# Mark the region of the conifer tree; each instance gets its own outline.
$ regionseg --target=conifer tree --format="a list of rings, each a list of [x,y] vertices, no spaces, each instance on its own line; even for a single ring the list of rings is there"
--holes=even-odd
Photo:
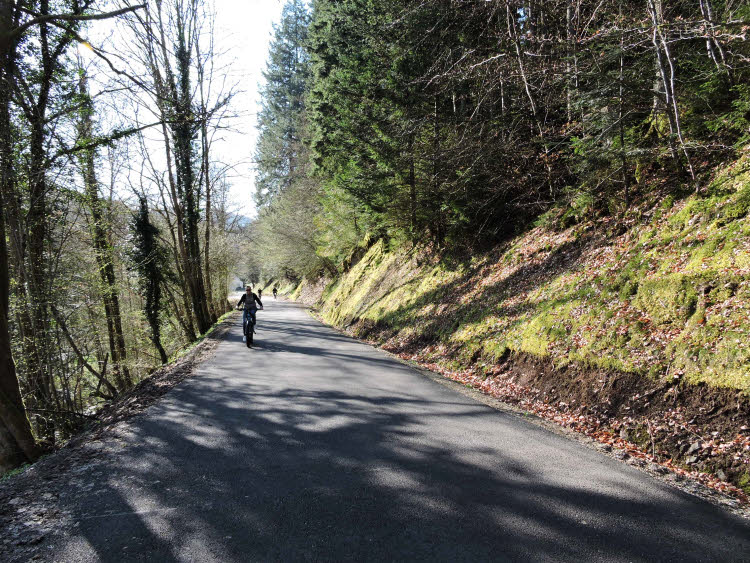
[[[160,325],[162,284],[165,280],[166,263],[165,252],[159,243],[159,230],[151,221],[146,197],[140,196],[138,211],[133,217],[131,223],[133,238],[130,254],[133,269],[137,275],[140,292],[144,299],[143,310],[151,331],[151,339],[159,354],[162,365],[168,361],[167,355],[161,341],[161,329]]]
[[[270,46],[266,69],[263,74],[265,82],[261,92],[262,101],[258,119],[259,138],[255,153],[257,166],[255,202],[261,207],[267,205],[298,177],[304,162],[300,162],[302,149],[302,118],[305,107],[305,95],[309,73],[309,60],[305,46],[310,18],[306,5],[302,0],[289,0],[283,9],[281,22],[274,27],[274,37]]]

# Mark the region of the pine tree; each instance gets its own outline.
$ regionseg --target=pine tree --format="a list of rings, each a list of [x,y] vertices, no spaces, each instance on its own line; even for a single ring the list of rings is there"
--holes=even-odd
[[[281,22],[274,27],[274,38],[270,46],[267,66],[264,72],[265,83],[262,89],[262,101],[258,119],[259,137],[255,152],[255,159],[257,163],[256,190],[255,200],[259,207],[266,205],[292,183],[304,164],[299,160],[302,149],[302,117],[305,107],[305,95],[309,74],[309,59],[305,48],[310,17],[305,3],[301,0],[289,0],[283,9]]]

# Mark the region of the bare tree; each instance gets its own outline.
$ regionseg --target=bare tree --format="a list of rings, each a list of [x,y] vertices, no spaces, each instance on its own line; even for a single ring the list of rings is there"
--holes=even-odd
[[[126,362],[127,355],[121,317],[119,299],[110,229],[108,223],[108,214],[107,203],[99,194],[99,184],[96,173],[96,159],[95,148],[86,148],[79,153],[79,162],[85,190],[85,200],[90,216],[89,222],[96,259],[102,286],[101,290],[105,312],[110,354],[114,371],[115,380],[120,391],[124,391],[133,384]],[[94,108],[88,92],[86,71],[79,65],[79,93],[82,100],[82,105],[79,111],[78,130],[78,142],[84,145],[95,136],[93,114]]]
[[[174,214],[176,248],[180,261],[180,268],[188,293],[195,322],[200,333],[206,332],[216,318],[209,306],[212,300],[207,290],[210,286],[206,270],[205,250],[201,249],[201,217],[202,187],[206,189],[208,218],[211,204],[208,123],[232,98],[228,93],[208,108],[205,89],[210,75],[205,72],[205,61],[200,47],[202,28],[205,22],[205,6],[197,0],[172,0],[156,3],[147,10],[132,29],[141,49],[139,54],[152,79],[149,93],[163,124],[162,133],[167,165],[167,177],[166,194],[170,212]],[[199,147],[194,141],[197,135],[201,140]],[[196,160],[201,163],[199,171],[195,169]],[[198,83],[197,94],[193,85],[196,78]],[[197,150],[201,151],[200,159],[195,158]]]
[[[138,10],[142,5],[129,7],[111,12],[94,14],[88,13],[93,1],[75,3],[69,13],[50,13],[48,0],[41,0],[38,13],[31,11],[22,0],[4,1],[0,7],[0,168],[3,174],[0,189],[0,316],[0,454],[0,468],[6,468],[36,457],[41,452],[34,439],[19,391],[18,379],[11,351],[8,319],[9,307],[9,254],[7,249],[5,232],[8,204],[16,192],[16,176],[11,125],[11,101],[13,96],[31,123],[31,144],[28,180],[30,208],[26,218],[30,272],[28,280],[30,295],[39,299],[32,311],[30,324],[34,332],[30,337],[44,340],[46,334],[47,312],[44,287],[45,261],[44,250],[46,227],[45,206],[48,188],[46,177],[47,160],[45,151],[46,117],[54,72],[59,58],[72,42],[73,34],[65,33],[53,40],[50,35],[49,26],[98,19],[105,19]],[[39,34],[39,46],[41,53],[41,73],[36,94],[32,94],[17,64],[18,50],[27,33],[36,29]],[[37,397],[44,397],[49,389],[40,366],[34,366],[33,370],[38,381]],[[39,355],[33,350],[30,361],[35,362]]]

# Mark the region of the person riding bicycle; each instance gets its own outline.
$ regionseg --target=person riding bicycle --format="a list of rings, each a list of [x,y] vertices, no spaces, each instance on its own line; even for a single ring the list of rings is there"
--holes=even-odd
[[[273,293],[274,299],[278,298],[277,297],[277,288],[278,287],[274,286],[272,291]]]
[[[237,305],[237,309],[244,304],[243,321],[243,327],[251,318],[254,326],[256,320],[255,317],[258,309],[257,303],[262,310],[263,305],[260,299],[252,292],[252,288],[249,284],[246,288],[246,292],[241,298]],[[243,329],[243,342],[247,341]]]

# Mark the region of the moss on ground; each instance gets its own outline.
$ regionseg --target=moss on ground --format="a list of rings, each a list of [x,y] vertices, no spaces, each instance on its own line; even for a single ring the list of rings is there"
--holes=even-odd
[[[750,391],[750,172],[746,157],[719,175],[705,194],[691,196],[677,202],[671,195],[652,207],[632,211],[642,218],[617,237],[605,236],[603,228],[592,223],[559,228],[560,222],[543,218],[503,248],[458,265],[447,261],[439,262],[415,250],[389,250],[383,240],[373,245],[349,271],[325,289],[320,309],[325,321],[341,327],[353,326],[361,335],[380,338],[396,349],[421,346],[426,354],[461,364],[497,362],[511,350],[551,358],[558,364],[575,363],[642,374],[646,377],[684,377],[687,381]]]

